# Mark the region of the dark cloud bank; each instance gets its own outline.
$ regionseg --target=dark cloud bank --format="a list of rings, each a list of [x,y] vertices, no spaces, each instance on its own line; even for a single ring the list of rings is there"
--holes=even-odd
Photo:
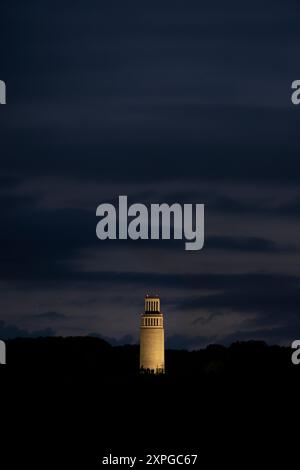
[[[113,343],[132,342],[134,332],[122,331],[117,339],[112,331],[119,310],[126,307],[134,291],[139,296],[151,287],[160,292],[169,315],[182,313],[194,331],[180,332],[174,323],[168,334],[167,346],[194,348],[215,341],[229,342],[239,339],[263,339],[273,343],[289,342],[299,334],[299,263],[300,193],[298,188],[300,171],[299,111],[290,105],[290,83],[296,78],[295,59],[298,55],[300,6],[294,1],[261,3],[256,0],[250,4],[233,1],[211,5],[193,2],[183,6],[181,2],[113,4],[66,2],[62,5],[54,2],[6,2],[0,25],[6,46],[1,53],[1,78],[7,82],[8,106],[1,107],[0,120],[1,145],[0,208],[0,277],[2,293],[0,337],[53,335],[70,315],[61,314],[61,300],[73,288],[78,305],[82,304],[81,325],[86,333],[102,335]],[[200,202],[206,205],[206,238],[203,252],[196,255],[197,262],[182,254],[182,244],[169,242],[115,242],[99,243],[95,236],[95,209],[100,202],[115,201],[120,193],[127,194],[136,202]],[[95,307],[99,313],[99,329],[89,325],[87,306],[91,291],[110,293],[111,305],[109,314],[102,311],[101,298]],[[221,329],[203,334],[203,323],[197,320],[204,312],[210,323],[233,312],[240,320],[230,334]],[[38,294],[43,314],[30,314]],[[16,319],[9,321],[11,312],[19,312],[20,325]]]

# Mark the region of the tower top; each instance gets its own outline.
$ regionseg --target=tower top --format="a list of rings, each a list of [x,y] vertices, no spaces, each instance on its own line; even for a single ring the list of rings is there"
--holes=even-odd
[[[152,312],[160,313],[160,300],[159,296],[155,295],[146,295],[145,298],[145,313],[154,313]]]

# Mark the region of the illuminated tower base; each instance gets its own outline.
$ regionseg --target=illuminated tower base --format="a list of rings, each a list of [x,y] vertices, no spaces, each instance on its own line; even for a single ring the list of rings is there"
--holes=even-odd
[[[164,345],[164,330],[163,315],[160,311],[160,299],[156,296],[145,296],[145,312],[141,314],[140,335],[140,371],[144,373],[158,374],[162,374],[165,372]]]

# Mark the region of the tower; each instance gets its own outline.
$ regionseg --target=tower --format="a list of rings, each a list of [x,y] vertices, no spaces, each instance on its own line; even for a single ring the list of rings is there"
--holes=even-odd
[[[162,374],[165,372],[164,357],[164,330],[163,315],[160,311],[160,298],[157,296],[153,296],[147,295],[145,298],[145,310],[143,314],[141,314],[140,333],[140,371],[145,373]]]

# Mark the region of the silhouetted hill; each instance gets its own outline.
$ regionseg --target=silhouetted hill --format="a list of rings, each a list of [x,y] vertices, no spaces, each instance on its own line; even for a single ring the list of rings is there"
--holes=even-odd
[[[2,445],[1,454],[8,453],[10,468],[25,462],[37,462],[43,469],[45,460],[56,468],[70,468],[71,463],[76,466],[80,462],[83,468],[99,468],[99,460],[104,454],[143,456],[150,453],[199,453],[198,467],[202,469],[207,462],[210,468],[224,463],[244,468],[244,462],[252,457],[253,469],[264,462],[277,461],[282,458],[286,468],[291,449],[297,449],[295,440],[298,436],[287,432],[290,426],[289,417],[294,415],[296,403],[295,399],[299,386],[300,368],[291,364],[291,349],[254,341],[232,344],[229,348],[214,344],[202,350],[192,352],[175,350],[166,350],[166,376],[142,376],[138,373],[139,349],[138,345],[113,347],[103,340],[93,337],[18,339],[7,341],[7,366],[0,366],[0,376],[2,405],[1,416],[8,410],[9,418],[5,425],[6,446]],[[287,433],[289,443],[284,448],[284,440]]]
[[[126,380],[140,377],[139,370],[139,345],[112,346],[104,340],[94,337],[50,337],[48,338],[20,338],[7,341],[7,367],[12,372],[16,369],[30,371],[38,370],[40,375],[75,376],[82,375],[98,382],[110,380]],[[293,365],[291,361],[292,350],[286,347],[270,346],[263,342],[257,341],[235,342],[229,347],[218,345],[211,345],[201,350],[189,352],[185,350],[166,350],[166,375],[160,378],[164,383],[184,380],[194,382],[218,378],[231,380],[245,378],[256,380],[276,379],[289,376],[295,378],[300,377],[300,369]],[[159,380],[159,377],[152,377],[153,380]]]

